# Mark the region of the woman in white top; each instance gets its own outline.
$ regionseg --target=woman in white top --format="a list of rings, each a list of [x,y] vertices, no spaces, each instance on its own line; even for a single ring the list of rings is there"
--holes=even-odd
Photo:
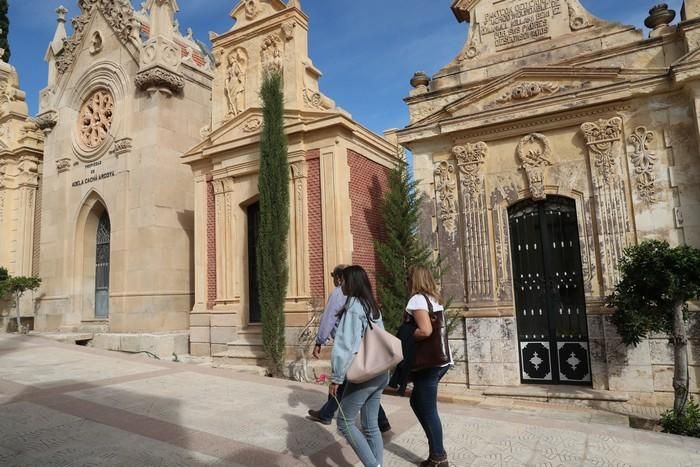
[[[437,407],[437,401],[438,383],[450,368],[450,362],[442,366],[417,370],[412,373],[413,387],[410,399],[410,404],[424,431],[428,440],[429,448],[429,457],[419,465],[423,467],[448,467],[447,455],[444,447],[442,426]],[[419,341],[430,337],[433,331],[429,313],[430,308],[426,300],[425,295],[430,300],[433,312],[443,310],[438,287],[430,270],[423,266],[414,266],[411,270],[409,276],[409,285],[411,296],[406,308],[406,312],[414,317],[417,327],[414,338]]]

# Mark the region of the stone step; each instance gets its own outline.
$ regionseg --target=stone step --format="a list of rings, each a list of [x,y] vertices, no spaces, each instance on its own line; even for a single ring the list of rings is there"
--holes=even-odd
[[[239,346],[243,345],[258,346],[263,346],[262,333],[238,333],[235,339],[227,344],[230,346]]]
[[[629,400],[629,396],[627,393],[599,390],[595,390],[590,388],[580,387],[526,385],[518,387],[499,387],[489,388],[483,391],[483,395],[488,396],[504,397],[528,399],[544,399],[549,400],[556,399],[564,401],[567,400],[590,401],[621,402],[625,402]]]
[[[244,365],[261,366],[265,364],[266,359],[264,351],[261,346],[255,346],[242,345],[238,346],[230,346],[227,351],[215,354],[211,357],[215,366],[222,365]]]

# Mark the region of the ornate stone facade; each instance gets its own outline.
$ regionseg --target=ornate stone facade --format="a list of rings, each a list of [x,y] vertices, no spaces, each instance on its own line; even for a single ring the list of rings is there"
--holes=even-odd
[[[625,347],[607,319],[609,312],[602,304],[619,279],[617,265],[626,247],[648,238],[663,238],[674,244],[700,245],[700,174],[696,155],[700,132],[700,121],[695,120],[700,104],[700,74],[697,70],[700,0],[685,0],[685,15],[678,26],[666,24],[647,42],[634,27],[610,23],[590,15],[577,0],[553,0],[536,5],[522,0],[485,1],[455,0],[452,8],[459,21],[469,21],[469,34],[460,53],[443,70],[415,81],[407,101],[412,122],[398,133],[399,141],[414,152],[415,177],[427,199],[421,231],[447,266],[442,291],[464,316],[463,333],[456,333],[452,345],[462,350],[457,372],[448,381],[475,387],[506,386],[541,380],[563,384],[575,379],[594,388],[629,392],[636,398],[655,391],[660,398],[670,387],[669,358],[661,359],[650,350],[660,344],[653,339],[634,350]],[[554,323],[563,331],[553,336],[545,323]]]
[[[65,29],[67,9],[59,7],[57,28],[46,54],[49,72],[46,88],[41,92],[40,112],[34,124],[39,129],[25,128],[26,135],[46,135],[40,192],[41,208],[37,269],[44,282],[36,300],[35,328],[44,331],[103,331],[115,333],[187,332],[193,293],[192,264],[193,197],[191,171],[178,160],[185,151],[200,141],[199,129],[210,121],[212,70],[192,37],[180,34],[174,26],[178,3],[173,0],[148,0],[141,11],[135,11],[128,0],[80,0],[72,36]],[[147,336],[130,337],[127,350],[141,350]],[[119,342],[119,336],[109,337],[96,342]]]
[[[263,355],[256,312],[254,227],[257,212],[260,133],[263,121],[259,91],[265,70],[272,68],[284,72],[285,127],[288,137],[290,207],[289,272],[285,317],[289,358],[297,356],[296,339],[333,287],[327,272],[337,264],[358,262],[366,266],[373,281],[376,258],[373,246],[382,229],[377,203],[386,187],[388,172],[397,162],[396,145],[362,127],[320,92],[318,80],[321,74],[308,57],[308,20],[296,1],[240,1],[231,13],[236,23],[231,30],[220,35],[212,35],[217,66],[213,87],[213,109],[205,140],[185,154],[185,162],[191,166],[195,179],[195,302],[190,315],[191,353],[198,355],[212,355],[217,359],[232,359],[237,362],[261,363]]]
[[[25,94],[20,88],[18,75],[15,69],[0,59],[0,266],[7,268],[11,275],[22,276],[36,275],[37,269],[35,250],[37,245],[37,229],[35,213],[40,207],[40,175],[42,170],[44,135],[35,122],[29,118]],[[7,329],[11,311],[8,303],[0,301],[0,333]],[[20,313],[22,317],[32,317],[33,309],[30,297],[25,297],[20,304]]]

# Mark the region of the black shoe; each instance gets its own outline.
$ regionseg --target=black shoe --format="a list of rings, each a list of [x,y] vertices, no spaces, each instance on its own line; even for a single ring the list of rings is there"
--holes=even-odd
[[[309,409],[308,412],[308,416],[307,418],[313,421],[315,421],[325,425],[330,425],[332,422],[332,420],[323,419],[321,416],[320,411]]]
[[[449,464],[447,460],[447,455],[440,456],[436,456],[430,455],[428,459],[424,461],[419,464],[420,467],[449,467]]]
[[[381,433],[385,433],[391,430],[391,425],[387,423],[388,424],[380,425],[379,428]]]

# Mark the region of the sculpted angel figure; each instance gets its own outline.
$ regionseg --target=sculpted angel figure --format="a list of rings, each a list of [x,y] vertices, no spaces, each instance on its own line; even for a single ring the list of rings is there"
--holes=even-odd
[[[246,77],[245,73],[247,62],[247,58],[245,52],[241,49],[237,49],[228,56],[225,83],[225,92],[228,108],[228,115],[234,117],[241,113],[244,109],[245,104],[244,99]]]

